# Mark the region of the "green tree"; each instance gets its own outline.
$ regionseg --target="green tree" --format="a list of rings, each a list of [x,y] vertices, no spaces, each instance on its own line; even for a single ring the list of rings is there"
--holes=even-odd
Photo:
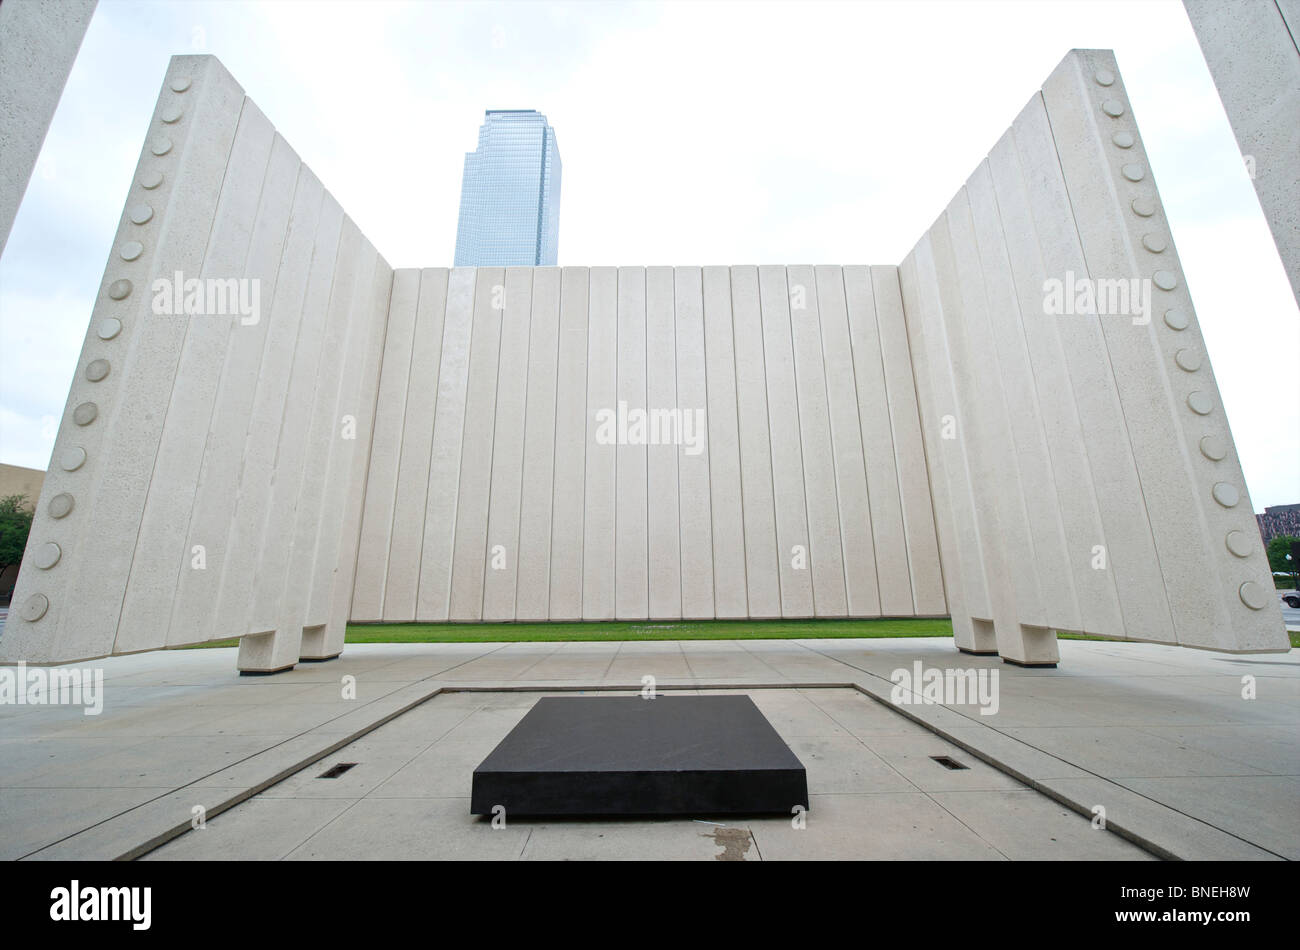
[[[1267,546],[1267,555],[1271,570],[1277,572],[1295,573],[1300,570],[1300,565],[1293,560],[1288,562],[1287,556],[1291,551],[1291,545],[1300,539],[1294,536],[1280,535],[1270,540]]]
[[[0,498],[0,574],[11,565],[20,563],[25,548],[33,518],[33,511],[25,506],[26,496],[21,493]]]

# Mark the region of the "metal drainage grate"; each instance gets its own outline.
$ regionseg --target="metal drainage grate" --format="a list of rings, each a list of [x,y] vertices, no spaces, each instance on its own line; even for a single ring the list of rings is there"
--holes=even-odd
[[[932,759],[949,770],[957,770],[968,769],[969,767],[957,761],[946,755],[940,756],[931,756]]]
[[[340,763],[333,766],[316,778],[329,779],[337,778],[354,767],[359,763]]]

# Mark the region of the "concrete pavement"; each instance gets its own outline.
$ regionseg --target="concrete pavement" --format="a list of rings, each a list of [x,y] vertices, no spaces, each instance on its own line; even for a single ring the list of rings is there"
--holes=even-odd
[[[379,842],[410,838],[411,819],[444,831],[445,857],[651,856],[666,848],[674,855],[810,856],[815,825],[845,849],[825,856],[898,857],[976,856],[985,847],[990,857],[1075,857],[1296,858],[1300,847],[1300,653],[1253,658],[1145,644],[1062,640],[1059,669],[1024,669],[956,652],[948,639],[351,645],[340,659],[265,678],[238,678],[228,649],[155,652],[62,668],[104,672],[104,712],[90,717],[76,706],[0,705],[0,858],[135,858],[173,840],[157,857],[193,855],[200,835],[235,842],[226,857],[343,857],[349,840]],[[526,846],[477,833],[462,802],[472,769],[540,691],[641,688],[646,675],[661,689],[741,689],[752,694],[808,767],[814,803],[803,838],[788,838],[768,821],[703,826],[707,841],[638,850],[637,840],[661,839],[639,822],[609,845],[594,826],[561,823],[567,834],[538,830]],[[997,710],[989,716],[971,702],[891,704],[891,674],[919,662],[924,669],[998,672]],[[270,836],[256,816],[302,808],[309,838]],[[334,760],[361,762],[351,779],[316,780]],[[930,756],[946,753],[971,766],[970,775],[937,767]],[[1110,834],[1078,837],[1102,816]],[[312,838],[328,824],[341,838]]]

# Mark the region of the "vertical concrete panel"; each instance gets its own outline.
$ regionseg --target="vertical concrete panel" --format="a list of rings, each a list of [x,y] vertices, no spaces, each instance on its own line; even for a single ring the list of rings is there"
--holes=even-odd
[[[1121,637],[1124,627],[1112,571],[1094,569],[1094,546],[1106,543],[1091,465],[1088,458],[1074,390],[1056,320],[1043,315],[1043,286],[1048,276],[1028,199],[1027,184],[1013,134],[1008,131],[996,145],[988,160],[1018,303],[1014,323],[1023,335],[1030,364],[1029,370],[1043,418],[1043,429],[1054,479],[1053,498],[1063,526],[1069,572],[1079,600],[1078,627],[1072,629],[1073,615],[1066,609],[1068,601],[1055,605],[1049,616],[1053,627]]]
[[[518,620],[543,620],[548,618],[551,569],[551,532],[557,433],[556,419],[562,271],[558,268],[548,267],[534,269],[528,359],[527,407],[524,434],[518,546],[518,577],[515,596],[514,615]]]
[[[706,359],[707,425],[707,446],[709,469],[715,615],[719,618],[741,618],[749,616],[746,586],[746,551],[738,421],[736,363],[732,320],[730,268],[710,266],[702,269],[704,337]]]
[[[374,423],[394,272],[381,255],[375,255],[375,263],[361,315],[361,371],[354,397],[344,404],[356,421],[356,435],[348,472],[348,487],[338,529],[339,541],[327,619],[323,624],[303,631],[300,658],[308,660],[329,659],[341,653],[345,641],[347,617],[353,594],[362,508],[366,489],[369,456],[373,443]],[[247,637],[241,644],[241,658],[250,642]],[[349,353],[349,371],[352,358]]]
[[[868,596],[863,587],[868,564],[875,578],[878,614],[890,617],[913,616],[915,612],[893,437],[870,269],[865,266],[849,266],[842,268],[819,268],[817,272],[829,390],[839,400],[833,420],[837,459],[850,466],[854,449],[853,436],[846,431],[848,408],[844,408],[844,359],[849,361],[847,385],[852,386],[853,420],[858,425],[857,450],[863,461],[863,489],[866,493],[869,552],[854,553],[861,540],[845,546],[850,612]],[[841,506],[841,529],[846,539],[854,539],[844,513],[855,505],[851,498]]]
[[[849,327],[843,274],[839,267],[820,266],[814,272],[822,360],[825,368],[825,380],[838,502],[839,530],[843,551],[847,614],[851,616],[872,617],[880,615],[880,598],[873,542],[870,484],[864,459],[855,370],[855,353]],[[888,421],[883,404],[875,411]]]
[[[430,480],[430,463],[438,389],[449,272],[448,268],[426,268],[419,272],[418,304],[416,312],[398,474],[394,504],[392,536],[389,550],[387,579],[384,590],[383,619],[388,622],[411,622],[415,620],[426,507]]]
[[[617,400],[619,275],[616,268],[598,267],[590,270],[587,373],[585,492],[582,555],[583,582],[581,618],[591,620],[607,620],[615,618],[616,456],[617,446],[598,442],[599,423],[596,417],[598,411],[615,407]]]
[[[935,616],[950,612],[951,605],[945,600],[944,576],[941,568],[934,510],[931,499],[931,483],[935,473],[927,468],[927,447],[922,431],[918,396],[920,381],[915,378],[907,324],[905,320],[899,268],[871,266],[870,276],[879,336],[898,481],[916,614],[923,616]]]
[[[362,267],[373,269],[373,261],[362,260],[362,234],[327,193],[326,202],[341,218],[337,255],[328,294],[324,331],[312,400],[304,461],[281,599],[273,629],[285,630],[307,626],[313,587],[325,541],[338,522],[330,491],[331,456],[337,445],[340,385],[356,288],[370,273],[360,274]]]
[[[391,307],[384,350],[366,492],[363,504],[354,595],[350,613],[351,618],[362,623],[382,620],[386,580],[389,575],[389,554],[395,522],[396,496],[405,427],[405,419],[421,272],[413,267],[394,271]]]
[[[218,623],[221,587],[232,551],[230,547],[247,434],[266,342],[269,318],[249,324],[237,315],[218,317],[232,323],[222,364],[221,377],[214,402],[194,504],[189,521],[187,545],[202,545],[206,553],[206,569],[181,571],[168,636],[168,645],[200,642],[220,636],[223,631]],[[243,274],[259,283],[261,299],[269,306],[273,302],[301,161],[280,135],[276,134]],[[243,616],[236,632],[243,633]]]
[[[709,447],[707,437],[707,381],[701,269],[696,267],[679,267],[674,272],[675,295],[677,403],[681,410],[683,444],[676,449],[679,487],[679,517],[681,528],[682,617],[703,619],[715,617],[711,511]]]
[[[113,651],[130,652],[153,648],[164,642],[179,573],[205,564],[206,552],[191,553],[183,531],[189,520],[222,363],[234,321],[228,316],[196,315],[185,319],[185,337],[170,395],[139,530]],[[245,100],[199,277],[221,279],[243,273],[274,134],[272,125],[251,101]]]
[[[505,297],[505,273],[503,268],[479,268],[477,272],[458,498],[449,619],[453,621],[473,621],[482,619],[482,610],[486,547],[485,543],[491,474],[496,395]]]
[[[844,616],[848,612],[843,548],[839,522],[840,511],[838,474],[833,453],[815,274],[811,267],[792,267],[787,270],[797,403],[800,420],[800,445],[803,468],[815,611],[818,616]],[[858,512],[859,517],[867,514],[864,505]]]
[[[918,252],[918,273],[929,280],[926,337],[931,378],[940,415],[929,423],[939,428],[938,447],[958,517],[957,532],[967,585],[967,607],[975,624],[975,640],[980,641],[992,623],[998,651],[1019,660],[1019,651],[1013,648],[1008,625],[1013,619],[1015,601],[1005,594],[1008,580],[1001,560],[999,524],[990,499],[981,490],[987,475],[982,465],[977,407],[966,372],[968,362],[960,330],[962,305],[948,227],[948,210],[926,234],[924,245]]]
[[[938,547],[942,557],[942,571],[945,599],[951,614],[955,643],[960,649],[976,651],[976,635],[967,604],[965,570],[958,537],[956,512],[943,457],[938,448],[939,431],[937,426],[924,425],[917,433],[923,441],[929,470]],[[935,396],[931,379],[929,355],[926,348],[921,281],[915,251],[898,267],[898,281],[902,299],[907,302],[906,325],[910,347],[914,347],[915,390],[918,412],[928,419],[935,417]],[[991,653],[995,647],[990,631],[982,637],[978,650]]]
[[[496,416],[491,471],[491,487],[487,528],[487,569],[484,582],[483,620],[514,620],[516,589],[521,553],[518,546],[527,399],[534,268],[514,267],[507,269],[505,280],[506,293],[496,397]]]
[[[1020,319],[1020,309],[988,161],[983,162],[967,184],[973,228],[987,296],[988,336],[1003,393],[1005,418],[1013,448],[1007,462],[1012,465],[1024,501],[1030,544],[1011,549],[1012,569],[1030,571],[1037,576],[1046,625],[1061,630],[1082,630],[1072,568],[1067,553],[1065,532],[1056,492],[1056,479],[1044,431],[1043,415]]]
[[[293,361],[298,339],[323,195],[321,183],[306,167],[301,165],[273,298],[263,301],[259,321],[268,323],[243,448],[243,457],[217,609],[222,624],[234,624],[236,632],[248,632],[253,596],[258,580],[255,572],[269,510],[275,464]],[[289,652],[296,651],[298,629],[283,632],[295,641]]]
[[[777,539],[772,464],[772,453],[758,269],[751,266],[732,267],[732,296],[745,545],[747,591],[750,617],[755,619],[782,617],[780,554]]]
[[[449,615],[453,556],[459,491],[462,441],[466,417],[466,403],[477,272],[475,268],[454,268],[449,278],[428,480],[427,502],[424,515],[416,619],[423,622],[446,621]]]
[[[551,535],[549,619],[576,620],[583,616],[583,601],[585,514],[585,470],[587,454],[588,424],[587,401],[588,397],[589,297],[591,276],[588,268],[565,267],[562,272],[555,424],[554,486]]]
[[[948,482],[955,515],[968,611],[973,619],[990,622],[995,618],[989,588],[989,568],[981,525],[992,522],[986,507],[983,511],[974,493],[977,471],[973,456],[977,448],[977,427],[974,422],[974,407],[962,397],[956,372],[963,355],[950,335],[950,325],[956,318],[956,280],[953,272],[945,211],[918,246],[917,255],[928,366],[936,412],[931,418],[922,417],[922,426],[934,426],[940,434],[936,444]]]
[[[1129,636],[1155,642],[1176,642],[1167,601],[1126,424],[1101,329],[1096,318],[1068,315],[1055,318],[1074,389],[1106,538],[1093,540],[1093,545],[1105,544],[1108,569],[1113,573]],[[1012,125],[1019,154],[1028,181],[1027,195],[1048,278],[1063,282],[1088,277],[1073,211],[1061,171],[1061,160],[1042,98],[1036,96]]]
[[[949,592],[956,643],[960,649],[982,653],[996,650],[980,534],[975,510],[967,448],[968,414],[959,406],[952,373],[952,361],[942,311],[944,304],[939,289],[940,274],[932,242],[937,226],[924,236],[910,256],[915,265],[915,298],[904,297],[910,347],[917,373],[923,435],[932,476],[946,479],[946,498],[951,510],[955,558],[950,555],[951,547],[944,545],[944,574],[955,561],[960,572],[961,600]],[[968,617],[972,624],[963,630]]]
[[[357,396],[363,366],[368,329],[366,315],[371,305],[374,280],[381,262],[376,250],[363,235],[358,235],[355,253],[355,268],[351,277],[340,336],[341,357],[337,364],[332,408],[328,417],[326,469],[310,586],[304,619],[303,650],[307,649],[309,636],[318,641],[322,629],[328,624],[333,603],[334,579],[340,568],[340,553],[344,547],[342,527],[350,499],[353,465],[359,455],[368,455],[359,443],[361,436],[367,436],[356,416]],[[345,220],[345,237],[353,225]],[[241,653],[249,641],[241,642]]]
[[[1212,431],[1225,447],[1232,442],[1220,409],[1214,422],[1202,423],[1218,410],[1218,392],[1200,341],[1185,337],[1152,314],[1176,310],[1191,314],[1191,303],[1167,224],[1144,212],[1159,208],[1159,197],[1112,53],[1090,50],[1073,52],[1054,72],[1042,90],[1089,275],[1104,280],[1149,281],[1150,305],[1141,313],[1098,317],[1126,425],[1177,638],[1180,644],[1221,649],[1285,648],[1279,629],[1280,610],[1261,551],[1252,570],[1224,544],[1226,535],[1236,530],[1253,541],[1254,516],[1241,472],[1206,457],[1198,448],[1199,439]],[[1121,131],[1132,135],[1135,143],[1125,150],[1112,140]],[[1212,400],[1209,414],[1193,408],[1203,399]],[[1239,592],[1242,583],[1252,584],[1253,593]]]
[[[983,547],[982,553],[1000,656],[1023,664],[1051,664],[1059,659],[1054,633],[1047,628],[1032,546],[997,363],[988,322],[988,303],[967,195],[963,187],[945,212],[946,234],[935,238],[936,254],[941,249],[944,257],[940,291],[946,300],[943,315],[953,358],[953,374],[958,398],[967,411],[965,415],[968,456],[972,466],[972,488]]]
[[[777,564],[781,580],[781,611],[783,617],[810,617],[814,615],[813,565],[804,482],[797,384],[795,372],[787,279],[784,267],[762,266],[758,268],[771,452],[773,492],[776,518]]]
[[[307,503],[306,468],[313,447],[312,430],[330,308],[331,291],[337,268],[343,217],[341,207],[326,191],[322,197],[309,278],[303,297],[301,326],[291,369],[270,494],[270,502],[259,545],[251,613],[245,632],[256,633],[283,629],[299,637],[303,620],[299,615],[284,623],[281,606],[289,595],[285,588],[294,554],[292,547],[301,507]]]
[[[649,616],[658,619],[673,619],[682,617],[682,587],[685,581],[682,566],[679,481],[676,446],[652,445],[647,451],[649,590]],[[674,271],[668,267],[650,267],[646,274],[646,304],[647,412],[661,413],[679,405],[677,385],[677,336],[675,322]]]
[[[176,57],[171,61],[92,316],[52,455],[56,462],[47,475],[29,538],[29,555],[42,545],[57,543],[62,553],[58,563],[46,571],[35,567],[30,555],[16,583],[12,613],[3,632],[3,657],[31,661],[85,659],[112,651],[138,529],[185,332],[184,319],[158,319],[150,311],[153,279],[200,272],[244,98],[242,90],[212,57]],[[186,118],[174,128],[161,121],[162,113],[179,104]],[[86,461],[69,472],[61,459],[81,448]],[[122,256],[132,242],[142,245],[132,262]],[[55,514],[70,500],[73,509],[58,517],[49,510],[56,497]],[[183,85],[185,93],[175,93],[171,84]],[[148,638],[162,645],[162,632]]]
[[[647,410],[646,366],[647,302],[646,269],[638,267],[618,268],[617,335],[617,402],[608,404],[593,403],[589,410],[597,414],[598,425],[602,413],[612,414],[613,426],[604,430],[613,433],[618,444],[614,450],[616,458],[615,614],[618,619],[645,619],[648,615],[648,565],[647,426],[643,423],[638,434],[634,412]],[[626,412],[628,421],[624,433],[623,418]],[[671,306],[671,291],[666,299]]]

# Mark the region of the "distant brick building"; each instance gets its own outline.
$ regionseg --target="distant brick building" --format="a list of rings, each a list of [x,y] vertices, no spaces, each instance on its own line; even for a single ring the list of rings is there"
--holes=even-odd
[[[1256,515],[1263,541],[1267,545],[1270,540],[1276,536],[1285,535],[1300,537],[1300,504],[1285,505],[1266,507],[1264,513]]]

